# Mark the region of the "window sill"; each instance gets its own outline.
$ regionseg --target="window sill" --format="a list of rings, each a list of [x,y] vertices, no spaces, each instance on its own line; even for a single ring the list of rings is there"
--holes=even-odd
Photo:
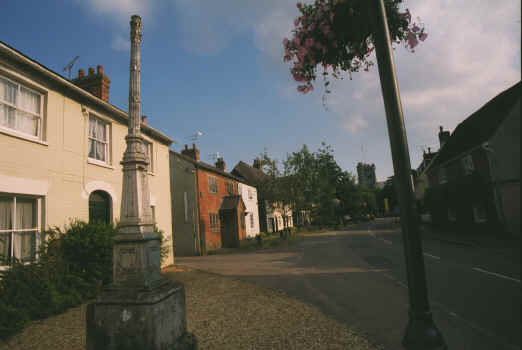
[[[24,134],[11,130],[0,127],[0,133],[10,136],[27,141],[35,143],[46,146],[48,146],[48,143],[40,140],[38,138],[34,138]]]
[[[114,170],[114,167],[106,163],[90,158],[88,158],[87,161],[90,164],[102,167],[109,169]]]

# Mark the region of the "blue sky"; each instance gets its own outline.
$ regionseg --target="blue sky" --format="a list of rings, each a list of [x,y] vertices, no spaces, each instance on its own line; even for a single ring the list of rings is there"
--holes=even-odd
[[[29,1],[3,0],[2,12],[10,14],[0,22],[0,40],[49,68],[66,76],[63,67],[76,56],[81,56],[73,68],[72,77],[76,77],[78,68],[86,69],[101,64],[111,80],[109,98],[111,103],[126,111],[128,106],[129,22],[131,14],[141,14],[144,26],[141,73],[142,111],[151,125],[179,142],[173,149],[180,150],[185,143],[191,143],[190,136],[200,129],[204,135],[197,140],[203,161],[211,162],[210,155],[218,151],[225,159],[229,171],[240,159],[249,163],[265,149],[273,157],[280,160],[305,144],[315,151],[323,140],[334,148],[336,160],[343,169],[354,173],[358,161],[375,162],[378,181],[394,174],[382,99],[376,66],[368,73],[356,73],[353,80],[333,81],[326,111],[321,102],[323,91],[319,81],[313,93],[300,95],[289,72],[290,66],[282,61],[282,39],[289,34],[298,12],[294,1],[274,0],[213,1],[193,0],[93,0]],[[512,0],[460,2],[452,0],[428,1],[405,0],[403,8],[408,7],[414,16],[420,17],[430,37],[412,53],[400,46],[394,51],[412,165],[417,168],[424,148],[438,149],[438,125],[450,130],[497,94],[520,80],[520,1]]]

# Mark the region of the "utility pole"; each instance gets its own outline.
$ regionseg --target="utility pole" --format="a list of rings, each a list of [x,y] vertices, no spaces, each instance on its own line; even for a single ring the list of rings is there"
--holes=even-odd
[[[401,103],[395,71],[389,29],[385,9],[384,0],[372,0],[374,6],[369,14],[374,22],[375,45],[382,92],[384,101],[395,176],[398,182],[397,188],[400,206],[400,214],[406,264],[410,305],[409,314],[409,320],[402,343],[406,350],[443,350],[447,347],[440,332],[433,321],[428,299],[424,262],[423,258],[418,214],[414,195],[410,159]]]

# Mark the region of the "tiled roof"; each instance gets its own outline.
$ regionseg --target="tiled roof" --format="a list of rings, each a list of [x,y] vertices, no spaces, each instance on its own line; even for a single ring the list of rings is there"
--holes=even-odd
[[[518,83],[496,96],[458,125],[445,144],[439,151],[437,156],[431,163],[429,168],[433,169],[439,165],[481,144],[490,139],[508,115],[516,103],[521,97],[521,82]]]
[[[192,163],[197,167],[205,170],[210,171],[228,178],[232,179],[236,181],[243,182],[243,180],[237,177],[230,173],[222,171],[214,166],[208,164],[203,162],[194,160],[192,157],[184,155],[175,151],[171,150],[170,150],[174,155]]]
[[[260,183],[269,179],[269,176],[258,169],[253,167],[242,161],[240,161],[233,169],[231,173],[243,179],[247,183],[253,186],[260,184]]]

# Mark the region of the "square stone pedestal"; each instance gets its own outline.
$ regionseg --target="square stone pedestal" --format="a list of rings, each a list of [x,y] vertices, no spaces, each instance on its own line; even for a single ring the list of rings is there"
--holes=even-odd
[[[157,285],[150,289],[127,288],[118,286],[110,286],[104,290],[98,298],[87,306],[86,322],[87,328],[87,350],[173,350],[176,342],[186,331],[185,298],[184,287],[181,283],[165,279],[161,279]]]

